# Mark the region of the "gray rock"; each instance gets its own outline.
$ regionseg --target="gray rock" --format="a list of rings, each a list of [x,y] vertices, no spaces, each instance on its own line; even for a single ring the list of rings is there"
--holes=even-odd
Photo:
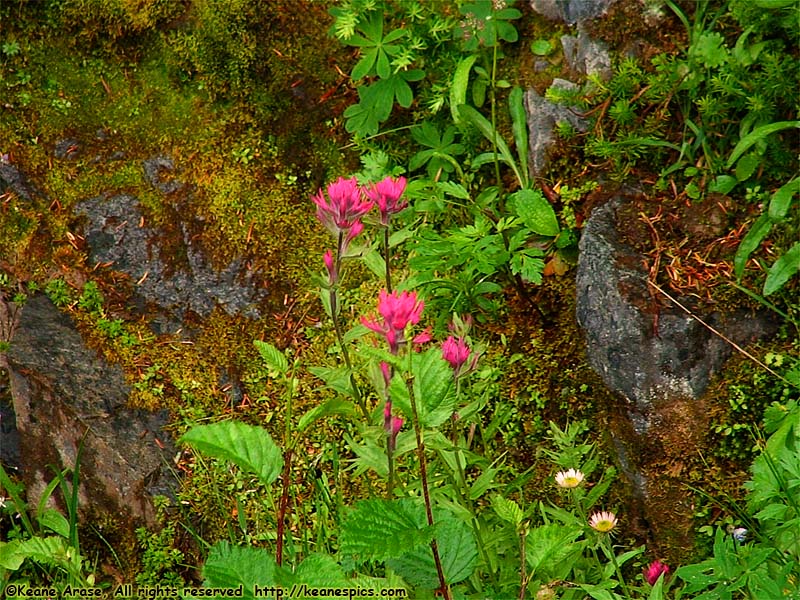
[[[593,40],[580,28],[577,36],[566,35],[562,36],[561,41],[564,52],[564,56],[568,66],[572,70],[584,76],[591,75],[598,75],[603,81],[608,81],[612,77],[611,60],[606,44]]]
[[[19,171],[16,166],[5,161],[0,161],[0,194],[5,193],[9,190],[14,193],[20,198],[30,201],[36,196],[41,196],[38,192],[28,181],[24,174]]]
[[[266,291],[257,286],[252,272],[247,271],[240,260],[234,261],[222,270],[216,270],[192,242],[186,226],[171,238],[163,231],[143,224],[143,214],[137,199],[129,195],[119,195],[109,198],[99,197],[79,203],[75,213],[87,216],[84,235],[90,250],[90,259],[96,263],[109,264],[112,269],[128,274],[136,283],[136,293],[147,302],[152,302],[180,321],[188,309],[203,317],[208,316],[218,303],[229,315],[240,314],[252,318],[260,317],[258,306],[266,296]]]
[[[17,314],[8,352],[0,357],[0,366],[7,368],[21,448],[21,472],[25,482],[29,501],[35,504],[53,477],[52,468],[74,468],[81,443],[79,505],[124,520],[154,522],[151,494],[162,493],[175,487],[168,467],[175,451],[169,437],[162,429],[167,416],[127,408],[128,389],[120,366],[111,364],[87,347],[71,319],[56,308],[46,296],[39,294],[29,298]],[[10,317],[15,307],[0,300],[0,316]]]
[[[629,401],[631,420],[638,435],[648,433],[655,410],[674,401],[690,401],[703,395],[712,374],[719,369],[732,352],[732,346],[676,307],[660,306],[661,299],[653,296],[648,285],[644,258],[619,240],[617,233],[617,211],[624,201],[619,196],[592,213],[582,234],[576,284],[578,321],[586,335],[588,360],[610,389]],[[773,332],[775,327],[764,315],[738,313],[729,315],[703,314],[701,318],[740,345]]]
[[[606,13],[608,9],[615,0],[531,0],[531,6],[533,10],[549,19],[561,21],[571,25],[597,18]]]
[[[565,106],[556,104],[542,97],[534,89],[529,89],[525,95],[525,103],[529,133],[529,156],[528,160],[531,178],[536,178],[542,174],[547,164],[547,153],[553,142],[554,138],[553,130],[558,122],[565,121],[571,124],[576,130],[585,131],[586,125],[584,120]],[[556,80],[552,85],[565,87],[576,85],[564,80]]]

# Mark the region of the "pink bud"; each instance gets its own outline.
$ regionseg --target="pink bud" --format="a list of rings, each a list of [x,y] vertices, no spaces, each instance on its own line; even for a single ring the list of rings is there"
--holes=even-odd
[[[327,250],[323,258],[329,277],[329,282],[331,285],[335,284],[338,280],[338,275],[333,255],[331,251]]]
[[[669,566],[655,559],[644,571],[644,577],[650,585],[654,585],[662,575],[666,577],[670,570]]]

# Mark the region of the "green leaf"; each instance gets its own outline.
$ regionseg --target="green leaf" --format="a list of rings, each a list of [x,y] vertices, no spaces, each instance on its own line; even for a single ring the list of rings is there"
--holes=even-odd
[[[17,548],[17,552],[26,558],[42,564],[58,566],[63,566],[70,563],[66,556],[67,550],[67,546],[66,539],[62,537],[51,536],[47,537],[39,537],[37,536],[21,542]]]
[[[443,510],[435,510],[434,517],[437,546],[446,582],[452,584],[465,580],[474,572],[478,554],[478,550],[473,531],[468,524]],[[431,547],[425,544],[399,557],[390,559],[387,564],[412,585],[428,589],[436,589],[440,585]],[[424,507],[419,503],[416,515],[418,528],[426,524]]]
[[[457,66],[454,73],[449,96],[450,108],[454,124],[459,124],[463,121],[458,110],[458,106],[466,104],[466,97],[469,81],[469,76],[473,65],[478,57],[477,53],[462,59]]]
[[[424,352],[412,355],[412,369],[414,377],[413,387],[420,423],[423,427],[436,428],[450,418],[455,408],[455,395],[452,388],[453,378],[452,370],[448,362],[444,360],[440,348],[430,348]],[[389,391],[392,400],[404,414],[408,420],[413,418],[407,386],[401,375],[396,373],[390,385]]]
[[[38,519],[41,526],[45,527],[66,538],[69,538],[70,532],[70,525],[67,519],[58,511],[54,509],[46,509]]]
[[[228,541],[223,540],[214,545],[211,549],[202,570],[204,581],[204,587],[230,588],[235,589],[241,585],[243,589],[243,597],[253,598],[253,591],[255,586],[277,585],[280,573],[283,569],[277,565],[272,555],[262,548],[232,546]]]
[[[519,526],[524,518],[524,513],[517,503],[513,500],[508,499],[499,494],[492,495],[492,506],[496,514],[503,520],[512,524],[516,527]]]
[[[524,106],[523,93],[521,87],[514,87],[509,96],[509,106],[512,119],[512,127],[522,178],[521,185],[524,189],[528,187],[529,179],[527,158],[528,154],[528,132],[527,113]]]
[[[403,555],[413,548],[429,544],[433,536],[433,529],[424,524],[420,525],[416,516],[423,504],[417,499],[406,498],[398,500],[373,499],[357,502],[352,512],[347,515],[342,523],[340,535],[340,554],[351,557],[359,564],[372,560],[382,560]]]
[[[551,41],[546,39],[540,39],[534,40],[531,44],[531,49],[532,53],[541,56],[545,56],[549,54],[553,49],[553,45]]]
[[[25,560],[25,555],[20,552],[19,548],[22,543],[18,538],[9,542],[0,542],[0,568],[17,571]]]
[[[736,179],[740,182],[743,182],[751,177],[761,163],[761,157],[755,153],[750,153],[741,157],[737,162],[735,172]]]
[[[709,188],[709,192],[713,193],[717,193],[725,195],[729,193],[737,184],[738,182],[736,178],[729,175],[720,175],[715,178],[715,180]]]
[[[553,523],[532,528],[525,537],[526,560],[531,572],[539,572],[540,576],[544,576],[556,578],[566,578],[572,566],[566,559],[582,549],[583,545],[573,543],[582,534],[582,528],[578,526],[571,527],[560,524]]]
[[[772,222],[766,213],[759,217],[745,236],[737,249],[734,259],[735,274],[737,278],[741,278],[748,259],[750,255],[760,244],[769,232],[772,226]]]
[[[795,178],[777,190],[773,195],[771,199],[768,211],[770,217],[774,222],[782,221],[786,216],[791,205],[793,197],[800,192],[800,178]]]
[[[222,421],[214,424],[195,426],[180,438],[179,442],[189,445],[197,450],[215,458],[232,462],[245,471],[256,475],[265,486],[275,481],[280,473],[283,466],[282,453],[265,429],[236,421]]]
[[[273,345],[259,340],[254,340],[254,344],[270,372],[270,376],[274,377],[279,374],[286,375],[288,371],[288,363],[285,355]]]
[[[552,206],[543,196],[539,190],[522,189],[512,194],[516,213],[526,227],[538,234],[553,237],[557,236],[560,230],[555,212]]]
[[[352,394],[352,390],[349,371],[344,367],[327,367],[309,366],[308,371],[325,382],[326,387],[342,395],[349,396]]]
[[[513,157],[506,143],[501,136],[484,116],[471,106],[467,105],[459,105],[457,109],[462,117],[472,123],[484,136],[491,144],[495,145],[498,153],[502,158],[513,170],[522,187],[524,178],[515,162]]]
[[[344,573],[341,567],[331,555],[317,553],[312,553],[303,560],[289,579],[291,581],[282,581],[282,587],[289,588],[296,584],[304,584],[310,588],[347,588],[351,583]],[[305,596],[313,599],[320,596]],[[293,596],[299,598],[304,596]]]
[[[305,430],[312,424],[322,418],[333,415],[342,415],[352,419],[356,414],[355,406],[351,401],[340,398],[334,398],[310,410],[303,415],[298,422],[297,429],[300,433]]]
[[[730,155],[726,164],[726,168],[730,169],[743,154],[754,144],[772,134],[784,129],[791,128],[800,128],[800,121],[781,121],[762,126],[755,129],[745,137],[741,138]]]
[[[763,291],[763,296],[768,296],[781,288],[789,279],[800,271],[800,242],[797,242],[774,263],[768,272]]]

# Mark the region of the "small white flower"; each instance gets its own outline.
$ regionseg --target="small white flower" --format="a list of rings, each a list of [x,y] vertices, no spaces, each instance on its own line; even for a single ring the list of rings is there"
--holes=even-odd
[[[614,513],[603,511],[601,512],[595,513],[590,517],[589,522],[590,526],[597,531],[603,533],[609,533],[617,524],[617,519]]]
[[[566,471],[561,471],[556,474],[555,478],[558,485],[563,488],[576,488],[584,479],[584,474],[579,470],[570,468]]]

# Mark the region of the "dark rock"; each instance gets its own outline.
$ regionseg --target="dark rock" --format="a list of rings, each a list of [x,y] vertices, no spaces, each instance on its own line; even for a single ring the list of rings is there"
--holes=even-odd
[[[586,131],[585,121],[565,106],[553,103],[541,96],[534,89],[529,89],[525,95],[525,103],[529,133],[529,156],[528,160],[531,178],[536,178],[542,174],[547,164],[547,153],[554,140],[553,130],[558,122],[566,121],[579,131]],[[560,80],[555,80],[553,86],[575,86],[570,82]]]
[[[30,502],[36,503],[53,475],[51,468],[74,468],[80,445],[84,447],[80,459],[80,505],[119,519],[154,521],[154,512],[151,499],[153,493],[163,494],[174,487],[169,467],[175,448],[162,430],[167,415],[129,409],[126,405],[129,389],[119,366],[111,364],[85,345],[72,320],[56,308],[45,295],[30,296],[18,314],[8,352],[0,358],[9,375],[17,427],[21,442],[21,470]],[[12,313],[12,305],[0,301],[0,309],[6,317]]]
[[[78,140],[73,138],[69,138],[57,141],[54,150],[54,156],[58,159],[64,159],[66,158],[73,159],[78,157],[80,150],[80,144]]]
[[[35,188],[30,185],[26,177],[13,165],[4,161],[0,161],[0,193],[6,193],[9,189],[19,197],[30,202],[36,196],[40,195]]]
[[[260,316],[258,306],[267,294],[253,282],[253,274],[244,268],[241,261],[234,261],[222,270],[216,270],[206,259],[201,250],[195,247],[185,227],[166,247],[166,232],[145,225],[138,200],[131,195],[119,195],[109,198],[100,197],[82,202],[76,207],[76,213],[89,217],[84,232],[90,251],[90,259],[97,263],[110,263],[112,269],[128,274],[136,283],[137,294],[146,301],[156,304],[180,321],[189,310],[203,317],[208,316],[218,303],[229,315],[240,314],[254,319]]]
[[[18,468],[20,464],[20,446],[19,433],[16,427],[16,421],[15,416],[8,378],[8,373],[4,370],[0,368],[0,463],[6,468]]]
[[[171,180],[167,178],[174,172],[174,163],[170,158],[162,156],[158,156],[143,161],[143,165],[146,179],[154,188],[165,194],[170,194],[178,191],[184,187],[183,183],[176,180]]]
[[[561,21],[571,25],[600,17],[605,14],[611,5],[616,0],[531,0],[531,6],[533,10],[549,19]]]

